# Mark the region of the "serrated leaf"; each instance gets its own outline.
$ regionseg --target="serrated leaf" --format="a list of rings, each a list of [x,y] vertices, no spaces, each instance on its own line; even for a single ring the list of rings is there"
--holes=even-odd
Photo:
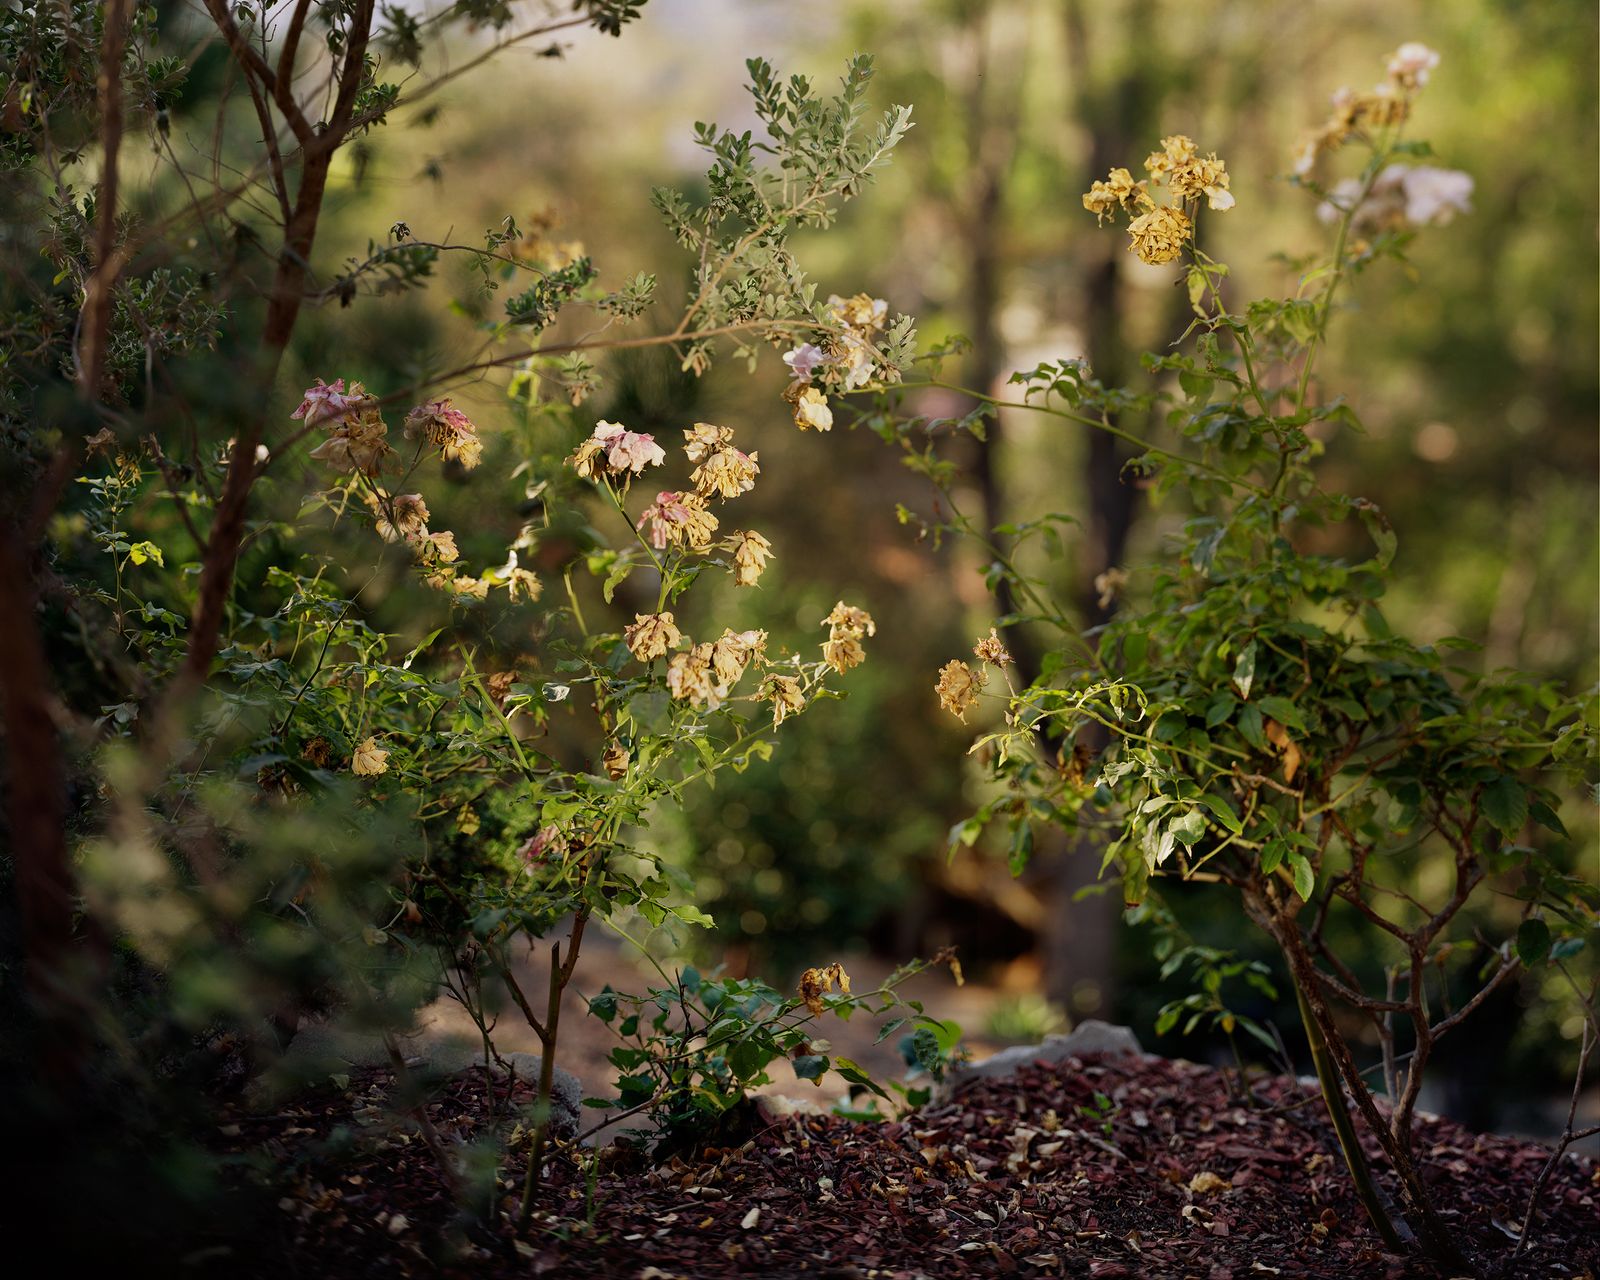
[[[1502,775],[1482,788],[1479,799],[1480,812],[1496,828],[1503,833],[1510,834],[1519,830],[1527,821],[1529,809],[1526,791],[1515,779]]]
[[[1187,846],[1193,846],[1206,832],[1206,817],[1201,809],[1190,809],[1169,825],[1173,838]]]

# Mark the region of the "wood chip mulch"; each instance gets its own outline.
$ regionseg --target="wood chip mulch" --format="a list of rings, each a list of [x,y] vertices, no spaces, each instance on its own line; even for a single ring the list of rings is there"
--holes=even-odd
[[[309,1097],[269,1115],[230,1115],[218,1145],[240,1157],[240,1178],[276,1179],[277,1215],[231,1273],[344,1277],[615,1277],[632,1280],[734,1276],[961,1277],[1447,1277],[1452,1273],[1385,1253],[1350,1190],[1319,1098],[1292,1080],[1254,1081],[1254,1103],[1242,1103],[1216,1069],[1152,1057],[1036,1064],[1006,1079],[972,1081],[952,1099],[900,1122],[866,1125],[822,1115],[796,1115],[766,1124],[740,1145],[657,1166],[616,1156],[554,1167],[532,1223],[519,1237],[513,1225],[521,1169],[490,1170],[480,1185],[492,1207],[474,1221],[459,1210],[418,1127],[392,1110],[393,1076],[378,1070],[356,1073],[347,1089]],[[1418,1145],[1441,1212],[1485,1277],[1596,1277],[1600,1272],[1600,1169],[1591,1158],[1569,1154],[1548,1184],[1531,1246],[1513,1261],[1514,1238],[1547,1151],[1537,1144],[1470,1133],[1449,1121],[1420,1120]],[[434,1127],[459,1153],[491,1152],[484,1077],[479,1073],[440,1082],[426,1108]],[[1102,1120],[1096,1093],[1115,1104]],[[529,1101],[519,1082],[509,1102]]]

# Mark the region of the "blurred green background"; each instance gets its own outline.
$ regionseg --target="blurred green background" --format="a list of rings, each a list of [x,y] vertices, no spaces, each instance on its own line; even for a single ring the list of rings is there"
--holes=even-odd
[[[401,127],[374,132],[340,177],[325,252],[360,254],[400,219],[422,240],[469,242],[508,215],[584,246],[610,289],[647,270],[674,300],[689,266],[648,206],[653,183],[696,188],[704,163],[690,143],[694,121],[753,125],[741,60],[756,54],[830,84],[856,49],[878,57],[877,104],[912,102],[917,125],[879,185],[847,208],[841,227],[799,246],[821,293],[867,291],[917,318],[925,340],[969,334],[961,381],[987,387],[1043,359],[1086,355],[1104,379],[1141,377],[1136,355],[1181,333],[1186,308],[1171,271],[1142,267],[1081,208],[1079,194],[1112,163],[1136,166],[1164,133],[1186,132],[1227,159],[1238,209],[1208,224],[1209,252],[1233,265],[1233,300],[1294,291],[1292,258],[1323,243],[1312,198],[1283,179],[1295,134],[1322,118],[1333,89],[1378,80],[1388,50],[1416,38],[1443,55],[1411,130],[1475,179],[1474,213],[1413,242],[1410,274],[1385,267],[1350,290],[1324,374],[1350,398],[1368,431],[1328,440],[1329,483],[1379,502],[1401,535],[1390,619],[1420,639],[1470,637],[1485,669],[1518,664],[1575,687],[1596,681],[1597,526],[1596,7],[1579,0],[1346,3],[924,2],[657,0],[621,40],[579,37],[558,58],[520,49],[436,94]],[[919,546],[894,505],[927,511],[932,493],[869,433],[798,434],[790,423],[776,359],[752,379],[726,366],[695,383],[660,352],[607,362],[607,386],[584,411],[668,436],[702,416],[734,427],[764,468],[748,514],[780,551],[757,592],[702,592],[718,626],[761,626],[792,647],[816,643],[816,623],[839,597],[871,609],[880,631],[847,699],[801,719],[773,757],[660,823],[663,849],[690,872],[718,926],[695,959],[781,979],[798,964],[867,951],[895,959],[953,942],[996,1002],[983,1035],[1021,1039],[1065,1017],[1104,1016],[1145,1029],[1172,994],[1107,897],[1073,901],[1099,857],[1048,847],[1020,883],[983,849],[947,861],[946,833],[974,804],[967,730],[939,710],[931,687],[939,664],[964,653],[996,614],[971,551]],[[967,505],[999,519],[1053,509],[1080,517],[1084,533],[1053,572],[1058,592],[1094,621],[1096,572],[1157,555],[1171,519],[1117,479],[1122,458],[1061,422],[1003,418],[986,448],[970,453]],[[315,312],[303,326],[294,377],[355,375],[384,390],[472,355],[475,331],[444,288]],[[1480,1123],[1520,1122],[1493,1083],[1524,1071],[1551,1089],[1574,1013],[1558,1004],[1527,1026],[1525,990],[1486,1008],[1471,1062],[1443,1054],[1447,1108]],[[470,507],[486,552],[516,533],[516,487],[486,465],[434,504],[444,526]],[[499,381],[461,391],[485,431],[526,430]],[[1245,946],[1193,903],[1175,902],[1196,937]],[[319,361],[334,334],[354,359],[332,370]],[[1569,822],[1593,862],[1593,813]],[[1155,1047],[1203,1055],[1216,1047],[1169,1038]],[[1514,1045],[1486,1062],[1482,1044]],[[951,395],[928,410],[962,409]]]

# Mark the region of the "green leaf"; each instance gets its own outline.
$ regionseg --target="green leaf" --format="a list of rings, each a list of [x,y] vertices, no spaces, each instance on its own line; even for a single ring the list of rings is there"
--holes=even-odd
[[[603,585],[603,598],[607,603],[611,603],[616,589],[631,573],[635,567],[633,562],[626,560],[619,560],[612,567]]]
[[[1266,844],[1262,851],[1260,863],[1262,872],[1270,875],[1280,864],[1283,860],[1288,848],[1287,844],[1282,839],[1274,838]]]
[[[1386,569],[1393,559],[1397,548],[1397,538],[1388,519],[1377,505],[1365,499],[1357,499],[1355,505],[1376,547],[1376,555],[1370,563],[1372,567],[1378,570]]]
[[[132,544],[128,549],[128,555],[133,564],[140,565],[152,560],[164,568],[164,558],[161,550],[154,542],[143,541]]]
[[[1267,747],[1264,730],[1263,716],[1259,708],[1254,704],[1247,704],[1240,713],[1238,720],[1238,727],[1241,734],[1252,747],[1264,751]]]
[[[747,1082],[761,1074],[777,1054],[769,1045],[750,1040],[739,1040],[732,1045],[727,1055],[728,1065],[738,1079]]]
[[[825,1055],[808,1055],[795,1057],[791,1064],[797,1078],[819,1082],[828,1069],[829,1061]]]
[[[1191,809],[1170,824],[1170,829],[1175,839],[1187,846],[1192,846],[1206,833],[1206,815],[1201,809]]]
[[[1302,713],[1294,703],[1283,697],[1269,695],[1262,698],[1257,703],[1263,715],[1268,716],[1300,734],[1307,732],[1307,725]]]
[[[1144,856],[1127,856],[1123,858],[1123,889],[1125,906],[1136,907],[1142,903],[1147,893],[1149,877],[1149,867]]]
[[[1523,964],[1531,967],[1544,961],[1550,953],[1552,941],[1551,933],[1547,924],[1541,918],[1531,917],[1522,922],[1517,932],[1516,943],[1517,954]]]
[[[1030,860],[1034,846],[1034,840],[1031,824],[1023,820],[1014,828],[1008,858],[1009,867],[1013,877],[1020,876]]]
[[[1532,819],[1549,830],[1563,837],[1570,837],[1568,832],[1555,810],[1542,801],[1534,801],[1529,806],[1529,814]]]
[[[1248,699],[1255,676],[1258,649],[1256,643],[1253,639],[1244,647],[1236,661],[1233,677],[1233,682],[1241,697]]]
[[[1309,861],[1304,855],[1292,850],[1286,855],[1292,870],[1295,892],[1304,901],[1309,901],[1314,889],[1314,874]]]
[[[1509,834],[1520,830],[1527,820],[1529,809],[1526,791],[1516,780],[1508,776],[1502,775],[1482,788],[1479,800],[1480,812],[1495,827],[1502,832]]]
[[[699,908],[692,905],[682,905],[668,908],[669,913],[687,924],[702,927],[714,927],[715,921],[713,917]]]
[[[1243,829],[1243,824],[1225,797],[1211,793],[1201,796],[1201,803],[1207,807],[1221,824],[1234,834],[1240,834]]]
[[[951,827],[948,838],[949,847],[953,850],[959,846],[972,846],[984,829],[985,823],[981,816],[973,816]]]

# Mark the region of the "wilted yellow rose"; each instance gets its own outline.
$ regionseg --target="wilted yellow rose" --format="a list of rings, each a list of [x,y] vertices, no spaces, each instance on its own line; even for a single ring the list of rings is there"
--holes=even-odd
[[[1144,263],[1160,266],[1177,258],[1189,240],[1192,232],[1192,222],[1182,210],[1169,206],[1160,206],[1129,223],[1130,248]]]
[[[682,638],[670,610],[657,614],[636,614],[635,623],[624,628],[624,639],[630,650],[639,661],[648,662],[657,657],[665,656]]]
[[[773,724],[776,729],[787,716],[803,709],[804,701],[799,678],[774,674],[768,676],[762,685],[762,698],[773,702]]]
[[[976,670],[962,660],[951,660],[940,670],[936,690],[941,706],[965,722],[965,714],[976,702],[987,677],[981,669]]]
[[[369,736],[356,748],[351,761],[351,771],[357,776],[377,776],[386,772],[389,752],[379,747],[374,736]]]
[[[736,586],[744,587],[756,585],[772,552],[770,542],[758,532],[739,530],[734,533],[732,543],[733,558]]]

